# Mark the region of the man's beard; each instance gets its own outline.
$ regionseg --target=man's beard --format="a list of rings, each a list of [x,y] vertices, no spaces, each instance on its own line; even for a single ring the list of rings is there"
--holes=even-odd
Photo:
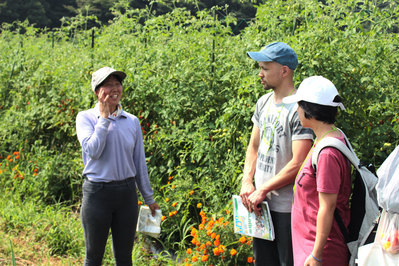
[[[270,85],[266,83],[264,85],[263,83],[263,88],[266,90],[273,90],[274,92],[275,88],[275,87]]]

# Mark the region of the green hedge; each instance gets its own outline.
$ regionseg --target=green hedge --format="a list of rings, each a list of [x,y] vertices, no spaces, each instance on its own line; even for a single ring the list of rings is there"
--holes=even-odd
[[[289,1],[271,1],[258,7],[257,17],[238,37],[231,33],[231,27],[237,20],[231,15],[221,20],[215,19],[212,11],[201,11],[194,15],[180,8],[157,18],[145,11],[129,10],[115,18],[110,25],[94,29],[94,48],[91,48],[91,30],[83,30],[87,18],[79,16],[70,24],[54,32],[39,31],[27,23],[2,24],[0,39],[0,154],[2,158],[0,178],[1,186],[26,198],[35,197],[46,203],[63,201],[79,202],[82,164],[75,129],[76,113],[94,106],[95,98],[90,89],[91,71],[106,65],[125,71],[128,75],[124,83],[123,108],[139,117],[143,128],[148,166],[156,200],[160,203],[165,216],[163,241],[171,248],[182,249],[189,244],[188,227],[202,222],[197,204],[202,202],[202,210],[216,217],[223,216],[232,194],[239,193],[243,163],[252,125],[250,120],[256,100],[265,93],[258,79],[258,66],[246,56],[246,51],[257,50],[268,43],[277,40],[289,43],[298,53],[299,65],[295,75],[296,86],[307,76],[322,75],[333,81],[344,98],[346,110],[338,115],[338,124],[347,134],[361,159],[379,166],[398,143],[399,130],[398,97],[398,4],[393,1],[385,4],[381,1],[363,3],[358,1]],[[172,211],[178,211],[175,216],[167,216]]]

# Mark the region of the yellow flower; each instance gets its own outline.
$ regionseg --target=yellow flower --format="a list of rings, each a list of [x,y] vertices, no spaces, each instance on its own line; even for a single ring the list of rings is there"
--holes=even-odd
[[[240,243],[243,244],[247,241],[245,236],[242,236],[239,240]]]
[[[194,194],[194,190],[191,190],[189,193],[189,195],[193,195]]]
[[[172,207],[176,207],[177,203],[178,202],[174,202],[172,205]]]
[[[192,262],[196,262],[198,260],[196,256],[193,256],[192,258]]]
[[[192,253],[192,249],[190,248],[189,247],[186,251],[187,254],[191,254]]]
[[[165,202],[168,202],[169,200],[169,198],[167,198],[166,197]]]
[[[202,203],[198,203],[197,206],[197,208],[201,208],[202,207]]]

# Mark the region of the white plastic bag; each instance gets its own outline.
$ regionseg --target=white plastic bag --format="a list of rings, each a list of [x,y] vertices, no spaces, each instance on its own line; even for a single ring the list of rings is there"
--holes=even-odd
[[[157,239],[160,235],[161,230],[161,226],[162,213],[160,209],[156,210],[155,216],[152,216],[151,209],[147,206],[141,206],[138,219],[136,231],[153,237]]]
[[[375,239],[376,243],[380,244],[384,251],[393,254],[399,254],[399,214],[395,213],[390,213],[384,210],[383,209],[381,216],[378,227]]]
[[[377,169],[378,182],[376,186],[378,203],[380,207],[384,209],[389,212],[399,213],[399,145],[387,158],[378,170]]]
[[[371,244],[364,245],[360,247],[359,246],[357,264],[359,266],[395,266],[399,265],[399,254],[392,254],[384,252],[382,247],[376,243],[369,243]]]
[[[398,236],[399,214],[393,213],[388,213],[387,211],[383,210],[381,214],[375,239],[373,243],[361,246],[358,250],[358,256],[356,261],[359,266],[399,266],[399,240]]]

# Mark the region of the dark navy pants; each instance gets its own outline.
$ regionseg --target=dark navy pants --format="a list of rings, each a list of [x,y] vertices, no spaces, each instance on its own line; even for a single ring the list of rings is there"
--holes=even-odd
[[[275,212],[271,211],[271,213],[275,234],[275,240],[271,241],[255,238],[253,238],[253,249],[255,261],[255,265],[270,266],[289,266],[293,265],[292,239],[291,232],[291,213],[283,213]]]
[[[111,230],[114,256],[116,265],[132,265],[132,252],[135,234],[138,215],[138,203],[136,190],[136,186],[134,178],[130,178],[123,181],[119,181],[107,183],[103,182],[93,182],[85,180],[83,186],[83,200],[81,208],[81,217],[84,234],[86,250],[85,265],[101,265],[110,228]]]

